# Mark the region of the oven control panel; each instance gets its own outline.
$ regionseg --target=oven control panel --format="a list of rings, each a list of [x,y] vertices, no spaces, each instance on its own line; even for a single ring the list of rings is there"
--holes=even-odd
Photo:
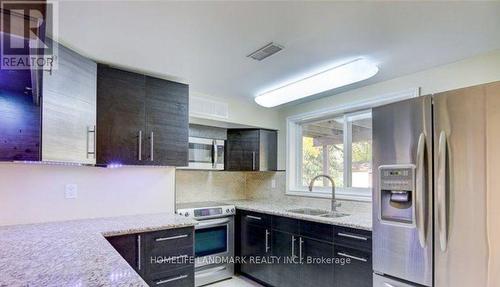
[[[224,214],[222,208],[207,208],[205,209],[195,209],[194,212],[194,216],[197,217],[215,216]]]
[[[212,218],[228,216],[234,215],[236,211],[234,206],[227,205],[229,206],[205,207],[207,208],[192,208],[178,209],[175,213],[185,217],[190,217],[198,219],[205,218]]]

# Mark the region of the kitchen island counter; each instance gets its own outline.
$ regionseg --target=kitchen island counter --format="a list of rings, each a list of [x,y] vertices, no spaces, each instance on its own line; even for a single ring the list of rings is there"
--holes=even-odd
[[[109,243],[105,237],[118,235],[140,233],[161,230],[194,226],[197,222],[171,213],[135,215],[116,217],[76,220],[57,222],[4,226],[0,227],[0,286],[45,286],[148,286],[143,280]]]

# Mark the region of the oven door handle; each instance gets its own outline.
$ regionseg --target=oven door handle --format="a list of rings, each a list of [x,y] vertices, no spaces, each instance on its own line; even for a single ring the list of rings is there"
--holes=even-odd
[[[208,228],[216,226],[228,224],[231,220],[230,218],[224,218],[220,219],[216,219],[199,221],[198,224],[195,225],[195,229],[201,229]]]
[[[228,268],[225,266],[221,266],[213,268],[212,268],[201,271],[196,271],[195,273],[195,277],[197,278],[201,278],[213,275],[214,274],[223,271],[224,271]]]

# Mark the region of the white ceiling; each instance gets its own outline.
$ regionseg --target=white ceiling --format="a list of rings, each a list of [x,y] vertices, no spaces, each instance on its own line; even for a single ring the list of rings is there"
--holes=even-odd
[[[97,60],[148,72],[162,76],[180,79],[190,84],[191,90],[215,96],[230,97],[251,101],[257,93],[279,86],[285,82],[356,57],[366,57],[378,62],[380,73],[373,78],[348,88],[357,87],[415,72],[462,59],[487,51],[500,48],[500,2],[384,2],[214,2],[92,1],[76,2],[60,2],[59,21],[59,34],[61,42]],[[281,44],[286,49],[260,62],[245,57],[250,53],[272,41]]]

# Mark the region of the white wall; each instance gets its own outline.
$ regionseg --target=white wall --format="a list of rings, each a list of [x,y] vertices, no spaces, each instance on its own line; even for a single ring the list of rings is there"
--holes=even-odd
[[[199,118],[193,117],[191,114],[190,122],[194,121],[198,124],[202,124],[204,119],[208,122],[212,120],[231,124],[251,126],[273,129],[278,128],[279,115],[276,110],[268,109],[260,106],[250,99],[247,101],[230,97],[219,97],[200,93],[195,91],[190,91],[190,97],[195,97],[212,99],[219,102],[225,102],[228,106],[229,114],[227,119],[223,119],[214,117]]]
[[[101,217],[163,212],[173,212],[175,201],[175,168],[169,168],[127,167],[111,169],[92,167],[43,165],[39,164],[23,164],[1,163],[0,168],[0,225],[4,225]],[[78,199],[65,199],[64,192],[65,184],[78,184]]]
[[[420,87],[422,95],[430,94],[476,85],[500,80],[500,50],[496,50],[491,52],[483,54],[457,62],[437,67],[427,70],[382,82],[305,103],[286,107],[280,110],[280,129],[284,131],[280,133],[279,144],[279,166],[285,167],[286,145],[286,133],[285,126],[287,117],[330,107],[334,108],[352,102],[375,99],[380,96],[413,88]]]

